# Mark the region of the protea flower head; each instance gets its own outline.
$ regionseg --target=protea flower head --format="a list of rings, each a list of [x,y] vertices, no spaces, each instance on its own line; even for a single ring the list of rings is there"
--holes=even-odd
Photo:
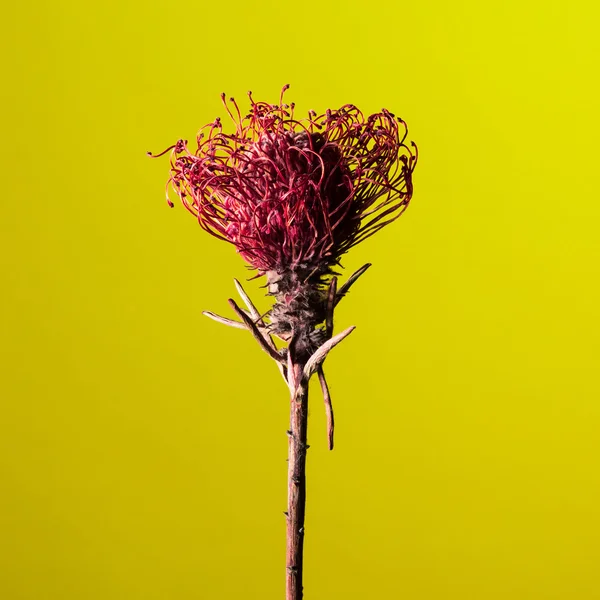
[[[216,237],[232,243],[245,260],[262,275],[266,275],[270,293],[277,298],[270,315],[272,328],[276,333],[284,334],[301,329],[304,323],[310,323],[312,328],[324,318],[323,308],[326,280],[345,252],[400,216],[413,196],[412,175],[417,159],[416,145],[405,145],[408,130],[404,121],[385,109],[367,117],[355,106],[348,104],[320,115],[310,110],[307,118],[295,119],[294,104],[284,104],[285,85],[278,104],[255,101],[249,92],[250,112],[243,117],[233,97],[228,103],[223,93],[222,100],[235,126],[234,133],[224,133],[220,118],[200,129],[195,151],[189,150],[187,141],[180,140],[157,157],[171,150],[171,173],[168,183],[203,228]]]

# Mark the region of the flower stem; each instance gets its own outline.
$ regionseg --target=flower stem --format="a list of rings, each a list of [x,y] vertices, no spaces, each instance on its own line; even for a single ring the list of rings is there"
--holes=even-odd
[[[347,282],[337,292],[337,278],[332,279],[327,296],[325,339],[315,350],[311,333],[317,331],[319,323],[304,322],[298,332],[293,329],[291,335],[274,334],[281,340],[288,343],[287,349],[278,350],[273,340],[269,326],[273,320],[267,325],[239,282],[235,280],[236,287],[248,310],[244,311],[230,298],[229,304],[241,321],[235,321],[208,311],[202,313],[216,321],[232,327],[246,329],[251,332],[261,347],[276,363],[289,388],[290,396],[290,428],[288,432],[288,496],[286,538],[286,600],[303,600],[303,557],[306,496],[306,468],[308,412],[308,385],[312,374],[318,373],[326,409],[329,450],[333,449],[333,434],[334,420],[330,394],[323,370],[323,363],[331,350],[348,336],[355,329],[353,325],[337,335],[333,336],[333,310],[341,297],[346,294],[351,286],[371,264],[366,264],[349,278]]]
[[[307,442],[308,407],[308,383],[302,376],[302,365],[293,364],[289,379],[291,396],[290,401],[290,429],[288,433],[288,496],[287,519],[286,574],[286,600],[301,600],[303,596],[303,551],[306,493],[306,456],[308,447]]]

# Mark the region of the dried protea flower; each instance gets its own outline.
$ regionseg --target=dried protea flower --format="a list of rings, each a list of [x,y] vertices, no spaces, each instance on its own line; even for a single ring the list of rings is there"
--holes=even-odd
[[[222,100],[235,125],[235,133],[225,134],[219,119],[200,130],[194,154],[182,139],[171,148],[171,175],[168,183],[206,231],[232,244],[260,276],[266,276],[269,292],[276,300],[268,315],[261,315],[237,279],[235,284],[247,310],[240,308],[233,299],[228,300],[239,320],[234,320],[208,312],[203,313],[222,324],[250,331],[264,351],[275,361],[290,391],[290,424],[288,432],[288,504],[286,514],[286,600],[302,600],[303,549],[306,490],[305,466],[307,449],[308,383],[314,373],[318,376],[325,403],[329,449],[333,448],[334,416],[323,364],[329,352],[355,329],[351,327],[334,336],[333,309],[371,264],[365,264],[338,289],[336,268],[343,253],[401,215],[412,197],[412,175],[418,157],[415,145],[406,146],[407,129],[404,122],[385,109],[366,118],[353,104],[319,116],[312,110],[305,119],[294,119],[294,105],[283,102],[284,86],[278,105],[254,101],[250,93],[251,112],[243,118],[235,100]],[[279,349],[273,335],[288,345]]]
[[[407,129],[404,122],[385,109],[366,118],[356,106],[348,104],[320,115],[310,110],[307,118],[294,119],[294,104],[284,104],[283,96],[289,86],[284,86],[278,105],[254,101],[250,92],[250,113],[243,117],[234,99],[228,104],[223,93],[222,100],[235,125],[235,133],[224,133],[220,118],[200,130],[195,151],[191,152],[183,139],[165,151],[172,150],[170,184],[186,207],[206,231],[233,244],[248,263],[267,278],[269,293],[275,296],[275,304],[270,313],[270,331],[287,340],[296,331],[299,347],[310,353],[323,341],[322,329],[316,326],[325,319],[328,279],[346,251],[400,216],[410,201],[412,194],[412,175],[417,159],[416,146],[406,146]]]

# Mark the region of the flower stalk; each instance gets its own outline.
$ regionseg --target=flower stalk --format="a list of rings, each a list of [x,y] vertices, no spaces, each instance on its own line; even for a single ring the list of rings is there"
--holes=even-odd
[[[351,286],[367,269],[371,264],[366,264],[349,278],[348,282],[337,292],[335,282],[330,285],[327,303],[328,308],[326,333],[327,339],[311,356],[305,356],[298,348],[298,337],[292,336],[287,347],[278,351],[275,344],[254,304],[238,280],[234,280],[237,290],[248,310],[241,309],[233,299],[229,299],[229,304],[241,321],[236,321],[205,310],[203,314],[219,323],[239,329],[247,329],[257,341],[262,350],[266,352],[279,368],[289,389],[290,407],[290,423],[288,431],[288,498],[286,516],[286,600],[301,600],[303,596],[303,556],[306,502],[306,459],[309,446],[307,442],[308,420],[308,391],[310,378],[317,372],[323,394],[327,418],[327,439],[329,450],[333,449],[334,420],[332,402],[323,368],[323,363],[331,350],[354,330],[353,326],[333,337],[333,312],[335,307]]]
[[[289,382],[290,386],[290,428],[288,432],[288,500],[286,515],[286,600],[300,600],[303,595],[303,557],[305,522],[306,492],[306,457],[308,448],[307,439],[308,415],[308,384],[303,381],[303,364],[294,362],[292,358],[288,367],[288,373],[294,373]]]

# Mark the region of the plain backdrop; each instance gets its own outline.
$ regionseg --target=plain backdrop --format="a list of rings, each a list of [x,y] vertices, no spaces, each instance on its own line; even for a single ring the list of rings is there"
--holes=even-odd
[[[311,401],[305,585],[307,600],[597,600],[600,596],[600,473],[599,292],[598,79],[600,51],[597,4],[582,1],[320,2],[52,2],[31,1],[5,6],[2,26],[0,258],[0,422],[0,597],[4,600],[273,600],[284,597],[287,395],[276,369],[245,332],[222,327],[200,315],[204,309],[228,314],[234,279],[252,276],[233,248],[206,235],[179,204],[171,211],[163,198],[169,160],[147,158],[224,113],[219,97],[223,90],[247,107],[247,89],[259,100],[276,102],[285,83],[299,114],[353,102],[367,113],[386,107],[406,120],[420,151],[413,202],[401,219],[350,253],[344,260],[346,274],[368,261],[374,265],[340,306],[335,326],[358,328],[326,361],[337,418],[336,449],[327,452],[324,411],[316,388]],[[269,307],[260,281],[247,284],[262,309]]]

